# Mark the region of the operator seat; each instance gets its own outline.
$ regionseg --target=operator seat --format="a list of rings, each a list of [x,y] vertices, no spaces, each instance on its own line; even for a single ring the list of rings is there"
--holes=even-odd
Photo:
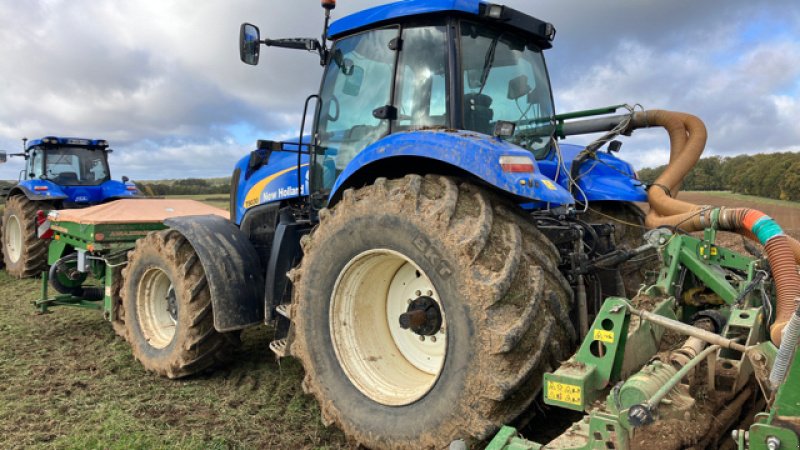
[[[493,119],[494,113],[491,107],[493,100],[490,96],[478,93],[465,94],[465,106],[464,117],[466,129],[486,134],[492,134],[492,130],[491,123]]]

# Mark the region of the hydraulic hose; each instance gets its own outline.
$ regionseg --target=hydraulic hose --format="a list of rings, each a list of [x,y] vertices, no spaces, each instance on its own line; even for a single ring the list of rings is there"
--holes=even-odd
[[[791,317],[785,329],[786,331],[779,349],[769,377],[770,382],[774,389],[784,382],[790,364],[796,351],[798,340],[800,340],[800,307]]]
[[[707,129],[699,118],[688,114],[657,110],[634,113],[630,128],[661,126],[668,132],[670,143],[670,161],[666,169],[653,183],[648,193],[648,200],[651,208],[646,218],[646,226],[653,228],[664,226],[678,227],[688,232],[700,231],[713,226],[719,230],[735,232],[757,241],[765,246],[777,292],[776,307],[776,319],[770,330],[770,336],[773,343],[780,345],[783,330],[798,305],[796,299],[800,298],[800,275],[796,267],[800,262],[800,242],[786,235],[777,223],[762,212],[747,208],[716,208],[680,201],[675,198],[685,177],[700,159],[707,141]]]

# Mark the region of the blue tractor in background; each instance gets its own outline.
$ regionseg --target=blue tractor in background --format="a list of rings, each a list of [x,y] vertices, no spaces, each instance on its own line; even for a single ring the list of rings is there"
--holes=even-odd
[[[556,36],[553,25],[503,5],[476,0],[406,0],[361,11],[328,25],[335,0],[322,0],[326,19],[322,39],[263,39],[256,25],[243,24],[240,31],[240,56],[244,63],[256,65],[261,45],[309,51],[319,56],[324,71],[319,91],[307,99],[298,138],[292,142],[258,141],[256,149],[237,163],[232,178],[229,221],[214,216],[169,219],[166,224],[187,240],[197,255],[183,265],[193,271],[193,287],[175,296],[169,313],[178,327],[192,332],[191,298],[205,291],[211,300],[215,332],[225,334],[259,323],[275,323],[275,339],[269,346],[277,355],[298,357],[305,370],[304,390],[318,399],[325,424],[335,424],[356,442],[371,448],[444,448],[452,441],[480,442],[527,411],[541,390],[542,373],[557,367],[574,351],[606,296],[633,293],[645,277],[648,246],[640,247],[644,216],[634,203],[647,201],[646,191],[630,164],[618,159],[616,136],[630,133],[637,113],[612,114],[623,106],[556,115],[544,54]],[[160,367],[194,358],[196,349],[152,345],[147,327],[133,324],[136,351],[160,362],[145,367],[172,377]],[[174,245],[167,234],[158,245],[140,241],[131,258],[143,258]],[[603,136],[587,146],[560,144],[566,136],[602,132]],[[128,273],[122,293],[135,298],[143,281]],[[163,306],[141,307],[156,320]],[[169,286],[183,284],[177,271]],[[306,118],[314,125],[306,134]]]
[[[117,199],[136,197],[138,193],[136,186],[123,176],[122,182],[112,180],[108,163],[108,142],[104,140],[47,136],[43,138],[29,141],[23,140],[23,152],[10,154],[25,158],[25,168],[21,171],[18,183],[4,188],[0,193],[5,201],[2,231],[2,247],[6,271],[13,277],[22,278],[39,274],[46,266],[47,240],[38,239],[37,230],[37,211],[46,211],[54,209],[77,208],[94,205]]]

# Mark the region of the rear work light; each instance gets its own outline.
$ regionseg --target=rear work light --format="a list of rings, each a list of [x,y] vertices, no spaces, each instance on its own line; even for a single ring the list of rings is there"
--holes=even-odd
[[[502,156],[498,159],[504,173],[533,173],[535,170],[534,162],[530,157],[524,156]]]

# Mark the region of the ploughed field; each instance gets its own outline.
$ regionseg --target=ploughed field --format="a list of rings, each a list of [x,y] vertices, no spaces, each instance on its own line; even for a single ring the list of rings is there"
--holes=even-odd
[[[40,280],[15,281],[0,271],[0,447],[90,448],[119,449],[143,448],[348,448],[344,436],[335,429],[323,427],[315,400],[303,394],[301,387],[302,367],[290,357],[278,363],[266,347],[272,338],[272,329],[261,327],[245,331],[242,347],[235,351],[233,364],[213,372],[179,381],[170,381],[145,372],[134,359],[126,342],[116,336],[99,312],[57,307],[48,315],[37,315],[30,303],[39,296]],[[716,193],[681,193],[679,198],[697,203],[755,207],[774,217],[794,236],[800,237],[800,204]],[[210,203],[224,208],[228,200],[217,196],[207,196]],[[729,245],[738,243],[734,237]]]

